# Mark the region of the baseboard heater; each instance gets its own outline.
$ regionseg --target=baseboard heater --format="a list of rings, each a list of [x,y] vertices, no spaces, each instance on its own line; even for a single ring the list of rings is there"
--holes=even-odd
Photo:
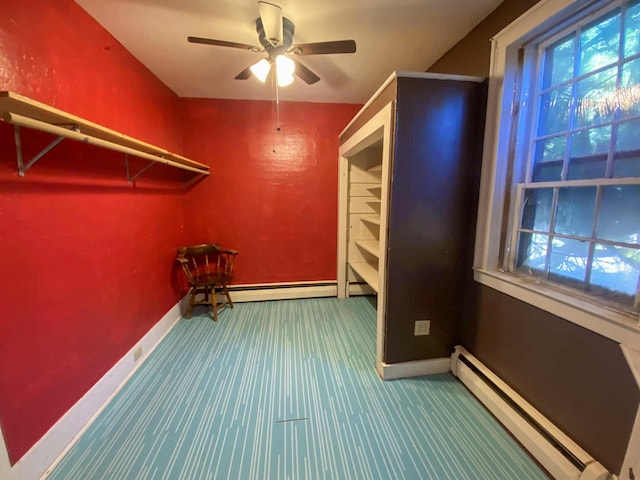
[[[337,285],[335,281],[311,281],[307,282],[292,282],[261,284],[252,284],[230,285],[229,289],[233,303],[276,300],[311,298],[333,297],[337,296]]]
[[[608,480],[615,478],[599,463],[526,401],[463,347],[457,345],[451,359],[451,371],[485,406],[551,475],[557,480]]]

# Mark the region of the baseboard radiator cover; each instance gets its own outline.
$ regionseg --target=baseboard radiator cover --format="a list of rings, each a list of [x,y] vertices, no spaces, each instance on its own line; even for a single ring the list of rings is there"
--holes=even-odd
[[[233,302],[241,303],[246,302],[280,300],[310,298],[314,298],[333,297],[337,296],[337,285],[335,281],[309,281],[307,282],[292,282],[276,283],[254,284],[241,284],[229,285],[229,291]]]
[[[238,303],[260,301],[285,300],[292,299],[337,297],[337,285],[336,281],[309,281],[307,282],[296,282],[253,284],[233,284],[228,287],[233,302]],[[374,295],[375,293],[371,288],[364,284],[351,284],[349,290],[349,296],[362,295]],[[218,301],[223,303],[224,299],[222,294],[218,294]]]
[[[604,467],[512,389],[462,346],[457,346],[451,358],[451,371],[556,480],[609,480],[617,478],[609,473]]]

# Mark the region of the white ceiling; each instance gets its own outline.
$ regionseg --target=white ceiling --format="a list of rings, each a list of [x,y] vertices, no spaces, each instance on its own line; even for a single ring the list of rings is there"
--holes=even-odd
[[[322,78],[315,85],[307,85],[297,77],[292,85],[279,90],[281,100],[339,103],[364,103],[394,70],[424,71],[502,2],[500,0],[271,0],[282,7],[284,15],[296,25],[293,44],[348,39],[354,39],[358,45],[356,54],[321,55],[298,57],[300,61]],[[189,35],[244,43],[259,46],[254,20],[258,17],[257,1],[248,0],[75,0],[80,5],[171,89],[181,97],[192,97],[272,100],[274,93],[271,86],[262,84],[253,77],[247,80],[234,80],[235,75],[265,55],[238,49],[187,43]]]

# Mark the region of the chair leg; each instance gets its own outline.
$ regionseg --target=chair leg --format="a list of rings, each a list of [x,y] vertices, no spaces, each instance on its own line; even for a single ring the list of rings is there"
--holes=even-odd
[[[211,292],[212,298],[211,302],[214,322],[218,322],[218,311],[216,294],[215,287],[211,287]]]
[[[187,314],[187,318],[191,319],[194,303],[195,301],[196,289],[192,287],[189,291],[189,304]]]
[[[223,285],[223,291],[225,295],[230,308],[233,308],[233,303],[230,296],[229,292],[226,285]]]

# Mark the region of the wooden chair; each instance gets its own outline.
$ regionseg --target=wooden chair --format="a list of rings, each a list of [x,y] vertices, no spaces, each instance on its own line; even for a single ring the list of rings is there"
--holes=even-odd
[[[176,259],[181,265],[189,286],[189,303],[187,318],[191,318],[194,305],[212,305],[214,321],[218,321],[218,305],[216,293],[222,292],[226,299],[220,306],[227,304],[233,309],[233,304],[227,286],[233,277],[233,269],[235,258],[239,253],[234,250],[224,249],[218,244],[204,244],[195,246],[190,246],[178,248]],[[196,302],[196,295],[203,294],[205,299]]]

